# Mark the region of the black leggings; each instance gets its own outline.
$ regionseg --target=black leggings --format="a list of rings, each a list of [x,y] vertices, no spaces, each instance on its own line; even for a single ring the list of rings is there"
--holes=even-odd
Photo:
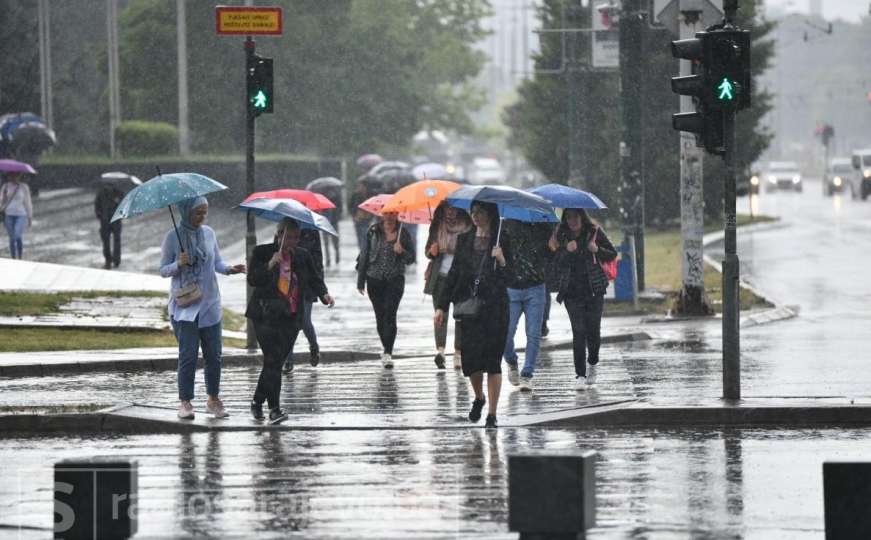
[[[586,377],[586,363],[593,365],[597,364],[599,360],[599,352],[601,340],[601,320],[603,312],[604,295],[583,298],[565,298],[565,305],[571,323],[573,338],[573,353],[576,376]],[[587,360],[587,351],[589,351],[589,357]]]
[[[280,404],[280,395],[282,380],[281,368],[288,354],[292,349],[298,335],[299,329],[296,320],[282,319],[278,320],[264,319],[253,321],[256,337],[263,354],[263,365],[254,395],[253,401],[261,405],[266,400],[270,409],[277,409]]]
[[[385,353],[392,354],[397,332],[397,313],[400,301],[404,293],[405,281],[403,275],[389,280],[380,280],[367,278],[367,292],[374,309],[377,323],[377,330]]]

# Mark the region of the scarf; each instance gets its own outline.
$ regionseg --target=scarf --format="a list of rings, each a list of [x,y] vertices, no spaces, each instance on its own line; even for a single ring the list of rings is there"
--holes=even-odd
[[[452,254],[455,252],[456,244],[459,234],[467,232],[472,227],[459,218],[453,225],[448,223],[446,219],[438,230],[437,238],[439,253]]]
[[[203,196],[199,196],[179,201],[176,205],[181,215],[181,225],[178,230],[182,243],[182,248],[189,254],[191,266],[206,260],[206,249],[204,235],[202,226],[195,227],[191,224],[190,217],[191,212],[196,208],[208,204],[207,200]]]
[[[293,272],[291,255],[282,253],[279,265],[279,273],[278,290],[285,298],[289,304],[291,313],[296,313],[298,308],[300,295],[299,292],[299,283],[297,275]]]

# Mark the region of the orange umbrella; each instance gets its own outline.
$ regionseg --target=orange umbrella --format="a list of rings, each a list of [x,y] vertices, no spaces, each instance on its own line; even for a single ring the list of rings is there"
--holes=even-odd
[[[418,224],[431,223],[431,214],[424,208],[409,212],[405,211],[399,211],[387,209],[387,205],[391,203],[395,195],[391,194],[380,194],[369,198],[357,207],[361,209],[380,217],[383,213],[388,212],[398,213],[398,220],[403,223]]]
[[[460,185],[454,182],[441,180],[422,180],[408,185],[397,191],[385,205],[381,212],[413,213],[424,210],[428,213],[431,222],[432,212],[450,193],[460,188]]]

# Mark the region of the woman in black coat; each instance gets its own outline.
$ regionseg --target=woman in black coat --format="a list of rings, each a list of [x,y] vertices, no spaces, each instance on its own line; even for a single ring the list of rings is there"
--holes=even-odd
[[[549,248],[556,253],[555,262],[557,277],[557,302],[564,302],[571,322],[573,338],[573,353],[576,376],[576,389],[580,390],[595,383],[601,337],[600,333],[604,302],[604,295],[608,285],[608,280],[599,264],[616,259],[617,253],[613,245],[599,226],[591,220],[584,210],[568,208],[563,212],[562,221],[549,242]]]
[[[258,420],[264,419],[262,406],[264,401],[268,402],[270,423],[279,423],[288,417],[280,408],[281,367],[294,343],[303,323],[305,295],[309,292],[331,307],[334,302],[317,270],[311,255],[304,249],[298,247],[300,232],[297,221],[287,218],[279,223],[273,243],[256,246],[249,262],[248,282],[254,289],[245,314],[253,323],[257,339],[263,354],[263,366],[250,408],[253,417]]]
[[[487,373],[489,407],[485,427],[496,428],[496,412],[501,386],[501,361],[505,346],[509,322],[508,299],[506,288],[506,255],[510,250],[503,235],[500,247],[496,242],[499,219],[496,205],[476,202],[471,206],[471,216],[475,229],[458,236],[454,259],[443,289],[437,300],[437,308],[434,319],[436,325],[442,325],[450,303],[454,303],[455,317],[458,304],[472,297],[477,279],[477,298],[484,302],[476,316],[462,318],[461,350],[463,374],[469,378],[475,393],[475,398],[469,416],[470,421],[477,422],[486,403],[483,391],[483,374]]]

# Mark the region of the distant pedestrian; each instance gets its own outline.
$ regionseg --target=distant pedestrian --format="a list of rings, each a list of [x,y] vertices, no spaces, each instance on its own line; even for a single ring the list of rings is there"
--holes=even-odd
[[[557,302],[564,302],[571,322],[573,341],[573,353],[576,378],[576,389],[581,390],[596,383],[601,337],[601,319],[603,314],[604,296],[609,282],[599,263],[615,260],[617,251],[604,232],[587,214],[584,209],[565,209],[560,224],[549,242],[550,251],[556,252],[556,265],[558,273]]]
[[[471,219],[465,211],[442,202],[433,213],[433,219],[429,229],[429,234],[425,247],[425,254],[431,261],[425,273],[425,293],[432,295],[434,309],[437,309],[437,301],[444,287],[448,273],[453,263],[458,236],[469,231],[472,226]],[[445,369],[445,350],[447,338],[447,317],[443,317],[442,325],[434,323],[435,342],[437,350],[434,361],[438,369]],[[461,323],[455,320],[454,329],[454,341],[453,362],[455,370],[461,369]]]
[[[24,173],[7,173],[5,180],[0,188],[0,213],[4,213],[4,224],[9,238],[10,256],[14,259],[23,259],[23,237],[25,229],[32,226],[33,212],[30,188],[24,180]]]
[[[302,303],[303,310],[302,321],[302,330],[309,344],[310,358],[310,365],[314,367],[319,364],[320,357],[318,340],[311,316],[314,302],[318,299],[317,294],[309,288],[303,292],[304,299]],[[312,229],[301,229],[298,247],[307,251],[311,257],[317,274],[323,281],[324,275],[323,257],[319,231]],[[291,347],[284,364],[284,372],[292,372],[294,365],[294,343]]]
[[[355,190],[349,200],[348,209],[354,225],[359,251],[362,252],[366,243],[367,233],[372,223],[372,215],[364,210],[357,207],[368,199],[370,195],[365,183],[358,179]]]
[[[485,427],[497,428],[496,410],[501,389],[501,363],[507,335],[509,314],[506,287],[507,273],[506,266],[511,250],[509,243],[496,245],[499,218],[496,206],[488,203],[474,202],[471,208],[471,218],[476,229],[458,236],[454,259],[443,289],[438,299],[434,320],[437,326],[443,324],[450,303],[454,302],[454,317],[459,306],[474,296],[483,304],[474,315],[470,314],[462,319],[461,349],[463,374],[469,378],[475,394],[475,398],[468,416],[471,422],[477,422],[487,401],[483,392],[483,376],[487,373],[487,388],[489,407]]]
[[[256,246],[249,261],[248,284],[254,288],[245,316],[252,320],[256,336],[263,355],[263,365],[250,407],[252,416],[257,420],[263,420],[263,402],[269,406],[269,423],[276,424],[286,420],[288,416],[280,409],[281,368],[291,350],[303,324],[305,297],[309,289],[326,305],[332,306],[334,302],[317,270],[311,254],[299,246],[300,230],[297,221],[287,218],[278,224],[273,242]]]
[[[374,309],[379,337],[384,351],[381,358],[383,367],[390,369],[393,365],[392,355],[397,332],[397,311],[404,292],[406,266],[414,262],[415,254],[411,246],[411,238],[408,232],[399,226],[396,213],[384,213],[379,221],[368,229],[366,241],[357,261],[357,289],[361,295],[367,292]]]
[[[505,360],[509,367],[508,378],[510,383],[524,391],[532,391],[532,381],[539,351],[542,322],[547,299],[546,282],[546,269],[552,256],[547,244],[554,228],[548,223],[527,223],[514,220],[506,220],[503,225],[503,235],[508,238],[512,247],[511,256],[508,261],[508,271],[509,323],[504,355]],[[524,317],[525,323],[526,344],[524,364],[518,375],[518,357],[514,344],[514,339],[521,313]]]
[[[176,204],[180,214],[180,223],[177,230],[170,230],[165,236],[161,249],[160,276],[172,278],[168,310],[171,324],[178,342],[179,354],[177,375],[180,404],[178,415],[180,419],[193,419],[194,380],[199,349],[201,343],[204,361],[204,375],[208,397],[205,409],[219,419],[228,416],[219,395],[222,361],[222,310],[220,293],[215,273],[230,275],[246,272],[246,264],[228,265],[221,258],[214,230],[204,224],[208,211],[208,202],[203,196],[184,200]]]
[[[121,242],[122,220],[111,222],[111,219],[124,196],[123,192],[115,185],[109,182],[104,182],[97,192],[95,199],[95,213],[100,225],[99,231],[103,246],[104,268],[108,269],[120,266],[121,254]]]
[[[322,215],[326,216],[338,234],[344,204],[342,192],[341,188],[329,189],[324,195],[335,205],[335,208],[324,211]],[[323,232],[322,236],[325,248],[326,264],[328,268],[331,264],[331,259],[329,246],[332,244],[335,255],[335,262],[337,266],[340,262],[340,244],[338,235],[334,236]]]

